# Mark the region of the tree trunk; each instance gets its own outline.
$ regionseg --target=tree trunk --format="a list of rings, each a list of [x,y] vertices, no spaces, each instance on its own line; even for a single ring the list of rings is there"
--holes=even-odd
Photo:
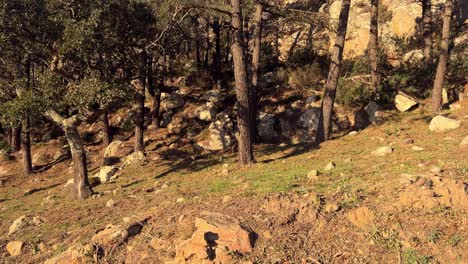
[[[109,122],[108,113],[109,112],[105,111],[102,113],[101,122],[102,126],[103,140],[104,146],[108,146],[111,142],[111,134],[109,126]]]
[[[426,62],[431,62],[432,58],[432,46],[433,42],[432,37],[432,19],[431,0],[422,0],[422,6],[423,26],[423,30],[424,48],[423,52],[424,56]]]
[[[73,162],[74,184],[74,197],[81,200],[88,198],[92,196],[93,192],[89,183],[88,178],[87,166],[86,153],[78,128],[80,121],[77,116],[73,116],[69,118],[65,119],[54,111],[49,111],[45,114],[48,116],[56,123],[60,125],[63,129],[69,145],[70,147]]]
[[[215,38],[215,51],[213,57],[213,70],[212,68],[214,83],[218,86],[220,85],[221,75],[221,28],[219,20],[215,20],[213,23],[212,27]]]
[[[280,53],[279,38],[280,40],[279,31],[280,31],[279,26],[279,20],[277,24],[275,27],[275,42],[274,40],[275,55],[274,59],[275,59],[274,63],[276,67],[279,65],[280,57],[281,54]]]
[[[135,113],[134,120],[135,130],[135,134],[134,151],[137,152],[144,151],[144,109],[145,93],[144,82],[145,84],[144,77],[135,81],[134,84],[136,91],[134,109]]]
[[[371,0],[371,15],[370,28],[369,51],[370,58],[371,74],[371,83],[373,91],[377,91],[380,84],[380,77],[378,69],[378,14],[379,0]]]
[[[160,112],[161,96],[161,92],[158,88],[154,97],[153,107],[152,118],[152,122],[154,129],[159,129],[161,120],[160,119]]]
[[[21,138],[21,149],[23,165],[23,170],[26,175],[28,175],[32,174],[32,164],[31,151],[30,130],[30,121],[29,117],[27,117],[22,121]]]
[[[205,69],[208,69],[209,63],[209,55],[211,47],[210,36],[209,32],[210,32],[208,23],[207,22],[205,29],[205,48],[204,65]]]
[[[442,36],[440,47],[440,52],[438,65],[435,79],[433,88],[432,99],[432,112],[438,112],[442,107],[442,92],[446,70],[448,58],[448,53],[450,33],[450,28],[452,13],[452,8],[453,0],[447,0],[445,4],[445,9],[443,21]]]
[[[239,130],[238,141],[239,161],[241,165],[249,165],[253,160],[253,153],[252,149],[250,115],[249,90],[247,79],[247,73],[245,61],[245,50],[244,46],[242,16],[240,0],[231,0],[232,12],[231,24],[232,32],[232,40],[231,51],[233,59],[237,102],[237,118]]]
[[[88,178],[87,165],[86,156],[86,152],[76,125],[66,125],[64,128],[66,137],[68,142],[70,146],[73,163],[74,182],[75,186],[74,193],[75,198],[82,200],[91,197],[93,192],[89,183]]]
[[[20,150],[20,141],[21,129],[20,125],[13,125],[11,131],[11,150],[15,152]]]
[[[325,90],[321,108],[321,112],[319,120],[319,125],[317,133],[317,142],[319,143],[329,139],[331,134],[332,126],[332,117],[333,107],[335,99],[336,91],[342,60],[343,51],[345,42],[350,6],[351,0],[343,0],[340,13],[336,38],[332,53],[329,72],[325,86]]]
[[[254,18],[254,31],[253,29],[254,45],[252,59],[252,85],[250,90],[251,118],[252,137],[252,141],[257,142],[258,131],[257,130],[257,107],[258,101],[257,97],[258,83],[259,70],[260,66],[261,46],[262,24],[262,19],[263,7],[261,3],[256,3],[256,10]]]

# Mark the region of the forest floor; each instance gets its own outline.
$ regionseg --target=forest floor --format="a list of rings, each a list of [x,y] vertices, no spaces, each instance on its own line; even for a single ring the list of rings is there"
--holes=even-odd
[[[138,235],[132,237],[100,259],[100,263],[163,263],[175,258],[176,246],[193,235],[195,218],[205,211],[214,212],[236,217],[244,226],[257,234],[252,253],[235,256],[236,262],[269,263],[468,263],[468,221],[467,216],[468,148],[459,145],[468,134],[468,101],[464,100],[460,110],[446,111],[446,115],[462,121],[460,128],[444,133],[430,133],[428,126],[431,116],[419,110],[411,113],[394,113],[382,124],[370,126],[354,135],[345,135],[319,145],[258,145],[255,149],[256,163],[250,167],[238,167],[235,153],[230,152],[194,157],[179,155],[176,149],[164,148],[164,152],[157,149],[170,145],[163,130],[151,136],[152,141],[148,146],[148,164],[124,167],[116,181],[95,186],[94,190],[102,195],[83,201],[73,200],[64,185],[71,178],[70,159],[29,177],[21,176],[21,163],[13,161],[0,163],[2,170],[7,171],[0,193],[0,263],[40,263],[76,244],[89,244],[94,233],[109,224],[120,225],[129,218],[151,217]],[[102,163],[103,146],[88,146],[91,176]],[[8,235],[9,225],[23,215],[35,217],[37,224],[24,225],[15,233]],[[4,246],[13,239],[24,242],[22,255],[10,257]],[[384,156],[373,156],[372,152],[382,146],[392,146],[393,152]],[[34,146],[33,151],[53,149],[57,148],[57,141]],[[165,244],[157,249],[151,245],[155,237]],[[310,170],[318,170],[318,176],[307,177]],[[331,161],[336,165],[330,170],[324,169]],[[116,203],[112,207],[105,206],[111,199]]]

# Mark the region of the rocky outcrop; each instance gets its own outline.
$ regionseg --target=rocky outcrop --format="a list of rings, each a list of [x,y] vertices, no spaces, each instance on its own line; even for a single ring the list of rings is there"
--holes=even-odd
[[[92,263],[94,262],[92,257],[95,251],[93,247],[89,245],[74,245],[66,250],[66,251],[52,258],[45,261],[44,264],[81,264]]]
[[[181,108],[185,103],[185,101],[183,95],[176,93],[162,93],[161,96],[161,108],[164,110],[169,110]]]
[[[227,215],[216,213],[203,212],[200,217],[195,219],[195,226],[197,229],[190,239],[186,240],[176,246],[176,258],[174,263],[200,263],[204,263],[210,261],[217,263],[233,263],[232,252],[240,255],[252,252],[253,246],[252,233],[241,226],[239,221],[235,218]]]
[[[230,117],[225,113],[221,113],[216,116],[216,121],[210,124],[207,130],[207,138],[200,142],[196,143],[196,146],[206,150],[215,151],[220,150],[224,150],[230,147],[235,143],[235,139],[233,135],[234,124]]]
[[[275,140],[278,139],[278,134],[275,128],[278,121],[275,115],[267,113],[260,113],[258,119],[257,127],[258,135],[261,141],[266,142],[270,142]]]

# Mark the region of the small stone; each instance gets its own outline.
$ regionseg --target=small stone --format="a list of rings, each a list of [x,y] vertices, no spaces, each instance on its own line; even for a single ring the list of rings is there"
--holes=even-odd
[[[19,256],[21,253],[23,245],[23,242],[19,241],[10,241],[12,242],[8,242],[7,246],[6,244],[6,249],[10,255],[11,256]]]
[[[21,226],[25,225],[25,221],[26,215],[24,215],[20,217],[13,221],[12,225],[9,228],[9,232],[8,234],[10,235],[18,231]]]
[[[393,150],[390,146],[384,146],[382,147],[381,147],[372,152],[372,155],[375,156],[386,156],[384,155],[390,154],[394,151]]]
[[[329,171],[333,170],[336,166],[337,165],[333,162],[329,162],[331,163],[328,163],[324,169],[325,171]]]
[[[267,230],[263,232],[263,236],[264,238],[269,240],[270,239],[272,238],[272,233],[271,235],[270,231]]]
[[[232,199],[232,197],[227,195],[225,197],[224,195],[222,202],[225,203],[229,203]]]
[[[329,203],[331,204],[326,204],[325,207],[325,212],[330,213],[332,213],[338,211],[340,208],[338,204],[334,203]]]
[[[106,203],[106,207],[112,207],[117,203],[112,199],[111,199]]]
[[[224,165],[223,163],[223,168],[228,168],[229,166],[228,162],[227,164],[226,162]]]
[[[224,169],[221,171],[221,175],[227,176],[228,174],[229,176],[229,170],[228,169]]]
[[[352,131],[347,134],[350,136],[354,136],[358,134],[358,132],[356,131]]]
[[[455,139],[451,137],[446,137],[442,140],[447,141],[455,141]]]
[[[186,201],[186,199],[181,197],[182,198],[178,198],[176,201],[176,203],[182,203]]]
[[[32,194],[38,190],[36,189],[32,188],[34,189],[27,189],[23,194],[24,196],[28,196]]]
[[[308,172],[307,177],[309,179],[313,180],[318,178],[319,172],[316,170],[312,170]]]
[[[34,225],[38,226],[43,224],[45,222],[44,219],[40,218],[42,217],[36,216],[34,217],[33,217],[32,221]]]
[[[463,146],[468,146],[468,136],[466,136],[462,141],[460,144],[460,146],[465,147]]]
[[[41,252],[46,252],[47,250],[47,249],[46,245],[42,242],[40,243],[39,243],[38,247]]]
[[[406,139],[402,142],[405,144],[413,144],[414,143],[414,139],[409,138],[407,139]]]
[[[424,149],[424,148],[417,146],[413,146],[412,149],[414,151],[423,151]]]
[[[155,250],[164,250],[169,247],[169,243],[166,241],[160,238],[152,238],[150,242],[150,246]]]
[[[123,189],[120,187],[117,188],[112,191],[113,195],[118,195],[116,194],[122,193]]]
[[[442,173],[443,170],[439,167],[435,166],[433,166],[430,171],[435,174],[439,174]]]
[[[284,147],[287,147],[287,144],[286,143],[282,143],[278,146],[282,148]]]

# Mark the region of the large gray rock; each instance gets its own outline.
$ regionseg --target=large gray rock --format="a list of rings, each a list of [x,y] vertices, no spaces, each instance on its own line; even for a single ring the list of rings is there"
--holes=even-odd
[[[185,103],[185,101],[182,95],[177,93],[172,93],[170,94],[166,93],[162,93],[161,96],[161,106],[164,110],[175,109],[181,108]]]
[[[381,109],[381,107],[377,104],[375,102],[371,102],[365,107],[364,111],[365,110],[369,117],[369,121],[373,123],[377,121],[378,121],[379,117],[379,112]]]
[[[196,146],[200,147],[206,150],[216,151],[217,150],[224,150],[232,146],[235,141],[233,134],[233,126],[234,126],[232,121],[228,115],[224,113],[217,114],[217,120],[211,124],[208,128],[208,138],[202,141],[197,143]]]
[[[214,120],[216,116],[217,113],[213,106],[209,103],[196,109],[196,117],[201,120],[210,122]]]
[[[120,158],[129,154],[132,151],[129,149],[125,148],[125,143],[122,141],[112,141],[106,149],[104,155],[105,158]]]
[[[276,119],[274,115],[267,113],[260,113],[259,116],[258,121],[259,121],[257,125],[258,134],[261,140],[266,141],[272,141],[276,139],[278,135],[279,134],[275,131],[275,127]]]
[[[172,134],[179,134],[188,126],[187,122],[185,122],[184,118],[180,116],[174,116],[171,121],[167,126],[168,132]]]
[[[452,119],[439,115],[432,119],[430,123],[429,128],[430,131],[439,133],[440,132],[444,132],[459,128],[461,124],[461,121],[456,120]]]
[[[147,161],[146,158],[145,154],[141,151],[137,151],[139,152],[135,152],[121,159],[123,160],[124,165],[141,164],[145,163]]]
[[[118,171],[118,167],[114,166],[103,166],[100,170],[94,177],[94,178],[98,178],[100,183],[104,183],[109,181],[115,174]]]
[[[312,108],[303,113],[299,118],[298,123],[299,126],[311,130],[317,130],[318,128],[319,119],[320,115],[320,109],[316,108]]]
[[[400,92],[396,95],[395,100],[395,107],[401,112],[405,112],[418,105],[418,102],[413,98],[412,97],[401,92]]]
[[[424,55],[422,50],[418,49],[414,50],[412,50],[403,55],[403,57],[402,59],[404,64],[416,64],[421,63],[424,59]]]

